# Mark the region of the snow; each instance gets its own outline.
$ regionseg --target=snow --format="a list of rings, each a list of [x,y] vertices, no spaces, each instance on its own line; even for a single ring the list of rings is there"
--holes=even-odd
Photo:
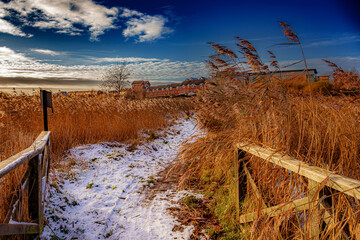
[[[177,206],[176,201],[192,193],[183,191],[177,193],[172,190],[157,194],[153,200],[147,200],[143,192],[156,178],[158,173],[175,159],[181,143],[185,140],[197,134],[198,130],[193,119],[182,119],[164,133],[165,136],[139,145],[133,152],[127,151],[128,145],[116,143],[105,143],[81,146],[71,149],[68,157],[74,159],[76,163],[72,168],[70,173],[55,172],[45,208],[45,214],[51,228],[45,226],[41,239],[50,239],[53,235],[65,239],[189,239],[193,229],[193,226],[183,226],[183,231],[173,231],[174,226],[180,224],[167,210],[167,208]]]

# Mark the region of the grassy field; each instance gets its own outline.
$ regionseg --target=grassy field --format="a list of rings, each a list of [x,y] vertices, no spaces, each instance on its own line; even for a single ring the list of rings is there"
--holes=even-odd
[[[168,126],[174,117],[189,113],[193,107],[190,99],[161,99],[127,100],[115,95],[69,96],[55,95],[53,98],[54,114],[49,117],[49,129],[51,133],[51,158],[52,166],[56,168],[56,163],[62,161],[66,150],[81,144],[96,143],[106,141],[111,142],[116,141],[129,143],[135,145],[141,140],[139,133],[143,130],[153,131]],[[0,161],[1,161],[30,146],[35,139],[43,129],[42,111],[39,96],[12,96],[8,94],[0,93]],[[8,209],[10,199],[24,172],[24,167],[6,177],[0,187],[1,196],[0,201],[0,222],[2,222]]]

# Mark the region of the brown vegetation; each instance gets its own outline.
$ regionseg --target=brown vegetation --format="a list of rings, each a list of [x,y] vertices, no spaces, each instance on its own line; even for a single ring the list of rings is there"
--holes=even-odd
[[[237,38],[239,50],[248,61],[243,65],[243,58],[236,56],[234,51],[217,44],[211,44],[216,51],[210,59],[209,64],[213,71],[213,80],[208,87],[197,99],[197,114],[199,123],[208,133],[203,137],[184,145],[181,155],[181,163],[184,173],[181,180],[181,187],[200,186],[206,195],[212,198],[210,205],[223,228],[218,235],[226,239],[237,239],[241,238],[252,239],[308,239],[310,224],[308,218],[310,212],[298,213],[288,212],[272,219],[259,215],[257,220],[247,226],[238,224],[237,220],[234,193],[233,144],[239,142],[249,142],[284,152],[311,165],[318,166],[345,176],[360,180],[360,102],[357,97],[340,95],[332,96],[330,92],[317,91],[313,89],[333,89],[331,83],[298,83],[299,86],[292,86],[293,82],[288,83],[279,78],[256,76],[247,74],[248,69],[267,72],[268,68],[260,59],[254,47],[247,41]],[[256,183],[267,206],[272,206],[302,197],[307,190],[307,181],[295,174],[255,157],[250,157],[250,167]],[[360,204],[354,199],[333,191],[333,213],[335,217],[334,223],[324,226],[320,239],[337,239],[342,229],[353,238],[360,238]],[[260,210],[262,201],[249,193],[242,204],[243,214]],[[360,79],[351,74],[334,73],[336,88],[346,88],[348,82],[359,84]],[[294,90],[298,87],[308,89],[310,95]],[[325,86],[315,88],[316,84]]]
[[[360,77],[359,73],[355,72],[355,70],[347,71],[345,71],[334,63],[323,59],[329,66],[333,68],[333,80],[334,88],[339,91],[342,92],[355,93],[359,93],[360,91]]]
[[[51,132],[51,160],[53,165],[62,160],[66,150],[81,144],[96,143],[104,141],[125,141],[135,144],[140,141],[140,131],[146,129],[153,130],[167,126],[170,118],[190,110],[192,105],[187,99],[157,99],[135,100],[126,100],[116,95],[105,95],[69,96],[53,95],[54,115],[49,116],[49,128]],[[39,96],[11,96],[0,92],[0,161],[5,159],[28,147],[43,129],[42,111]],[[0,186],[1,197],[0,202],[0,223],[4,219],[10,199],[23,174],[22,170],[16,171],[5,178]]]
[[[360,157],[360,102],[353,97],[309,96],[284,95],[269,86],[257,88],[253,85],[244,87],[235,82],[229,84],[222,88],[216,85],[204,92],[198,100],[199,108],[197,112],[199,123],[209,131],[205,137],[185,146],[182,157],[187,171],[182,180],[183,187],[197,179],[204,185],[207,192],[214,197],[213,202],[214,211],[219,212],[217,216],[228,224],[231,220],[233,225],[237,226],[234,211],[235,204],[233,200],[234,194],[232,186],[234,181],[232,173],[233,143],[245,141],[254,143],[285,152],[312,165],[332,170],[342,175],[360,180]],[[254,177],[268,206],[273,206],[300,196],[302,191],[307,191],[304,187],[304,180],[282,169],[252,157],[250,163]],[[355,199],[350,199],[337,204],[347,204],[349,207],[337,206],[338,215],[354,224],[353,229],[357,227],[360,219],[356,215],[360,209],[359,205],[353,205]],[[245,213],[254,211],[259,203],[257,199],[248,199],[244,204],[243,209]],[[280,229],[264,228],[260,228],[252,231],[250,239],[260,238],[261,229],[276,231]],[[282,234],[292,239],[297,234],[304,234],[301,228]],[[284,218],[281,223],[288,222],[289,226],[298,225],[295,217],[289,222],[288,218]],[[334,227],[341,227],[341,220]]]

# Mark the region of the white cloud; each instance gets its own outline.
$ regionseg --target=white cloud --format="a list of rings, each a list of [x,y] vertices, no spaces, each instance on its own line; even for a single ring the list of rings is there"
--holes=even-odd
[[[32,59],[27,57],[23,54],[21,53],[17,53],[13,50],[7,47],[3,46],[4,47],[0,47],[0,63],[4,64],[5,62],[12,63],[16,63],[17,61],[22,62],[27,62],[32,61]]]
[[[95,80],[99,80],[109,66],[108,64],[101,65],[97,64],[87,65],[75,65],[69,66],[53,63],[48,63],[31,58],[26,57],[23,53],[18,53],[7,47],[0,47],[0,77],[17,77],[40,78],[66,78]],[[128,65],[132,71],[131,80],[141,79],[153,81],[162,80],[171,81],[193,77],[207,76],[207,71],[205,63],[196,61],[172,61],[167,59],[147,58],[99,58],[89,57],[96,62],[111,62],[114,60],[128,60]]]
[[[173,30],[165,26],[165,24],[168,20],[164,17],[160,15],[153,16],[145,15],[138,18],[131,18],[126,22],[127,28],[123,32],[124,37],[137,37],[139,42],[151,41],[157,39],[162,38],[165,34],[173,32]]]
[[[127,18],[135,16],[143,16],[144,14],[135,10],[133,10],[126,8],[122,8],[123,11],[121,15],[119,16],[122,17]]]
[[[6,21],[2,19],[0,19],[0,32],[9,34],[17,36],[26,37],[31,37],[32,35],[25,34],[25,33],[21,31],[21,29]]]
[[[14,0],[7,3],[0,3],[0,8],[16,11],[25,20],[24,24],[44,29],[58,29],[60,33],[78,34],[81,30],[75,27],[74,24],[79,24],[87,28],[90,33],[90,39],[94,40],[98,40],[98,36],[104,33],[106,29],[117,28],[113,25],[113,21],[117,18],[118,12],[118,8],[109,8],[95,3],[91,0],[79,0],[75,1],[71,0],[58,0],[54,1],[44,0]],[[32,14],[36,15],[37,20],[35,21],[31,18]]]
[[[130,57],[126,58],[92,58],[90,59],[96,62],[112,62],[114,63],[119,62],[145,62],[160,61],[160,59],[154,58],[143,58],[133,57]]]
[[[10,0],[8,3],[0,2],[0,32],[8,33],[17,36],[30,36],[22,32],[19,27],[12,24],[4,19],[6,17],[16,18],[17,21],[22,23],[18,26],[29,26],[41,29],[51,29],[58,33],[73,35],[79,35],[86,31],[90,33],[90,39],[97,41],[99,36],[105,33],[106,30],[120,28],[114,23],[117,18],[125,18],[126,29],[122,32],[125,37],[135,37],[141,42],[150,41],[161,38],[166,34],[174,31],[164,25],[169,20],[161,15],[150,16],[138,11],[125,8],[113,7],[109,8],[96,3],[92,0],[58,0],[54,1],[46,0]],[[119,10],[123,12],[120,15]]]
[[[46,49],[30,49],[31,51],[39,53],[53,56],[57,56],[62,54],[62,53]]]

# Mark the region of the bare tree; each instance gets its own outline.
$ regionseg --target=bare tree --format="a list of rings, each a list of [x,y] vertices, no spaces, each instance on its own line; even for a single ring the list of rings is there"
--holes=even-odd
[[[100,87],[105,90],[114,90],[118,92],[118,93],[130,84],[129,80],[128,80],[131,74],[131,71],[128,66],[126,62],[122,62],[122,63],[116,65],[108,68],[102,78],[102,83],[101,81]]]

